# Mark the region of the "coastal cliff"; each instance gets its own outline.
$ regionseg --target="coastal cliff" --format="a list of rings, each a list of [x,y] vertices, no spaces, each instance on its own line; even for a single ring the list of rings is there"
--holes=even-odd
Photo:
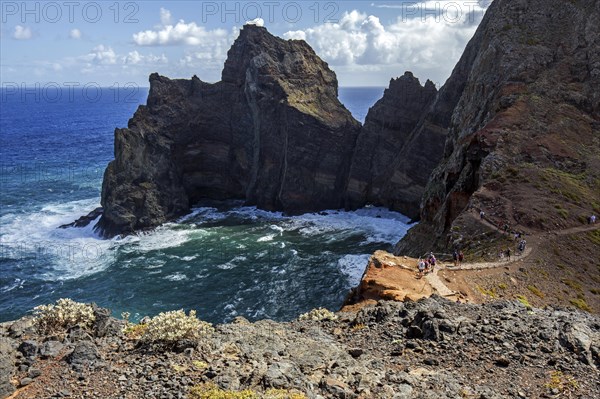
[[[140,106],[126,128],[115,130],[114,159],[106,168],[102,188],[102,216],[96,227],[105,238],[150,229],[187,213],[191,206],[203,200],[237,199],[261,209],[282,211],[292,214],[329,209],[356,209],[369,204],[384,206],[418,220],[420,200],[430,173],[441,158],[446,122],[442,117],[441,127],[432,127],[432,122],[421,118],[422,111],[431,106],[437,94],[435,86],[428,80],[423,87],[410,72],[391,82],[383,97],[370,109],[363,128],[339,101],[336,76],[305,42],[300,40],[283,40],[272,35],[263,27],[246,25],[229,51],[220,82],[209,84],[194,76],[191,80],[172,80],[154,73],[150,77],[150,89],[146,105]],[[68,226],[78,226],[96,218],[97,212]]]
[[[369,110],[355,146],[352,164],[348,180],[347,205],[351,208],[358,207],[368,203],[379,205],[402,213],[414,219],[419,219],[420,200],[430,174],[441,158],[445,132],[442,128],[439,133],[432,135],[419,131],[412,134],[417,128],[421,129],[423,111],[430,107],[437,95],[437,90],[432,82],[428,80],[423,87],[410,71],[396,79],[392,79],[382,98]]]
[[[574,2],[550,1],[518,1],[496,0],[492,4],[445,86],[441,89],[433,108],[441,108],[445,112],[429,114],[426,118],[440,119],[448,132],[441,161],[432,174],[422,199],[421,222],[396,247],[395,253],[417,255],[432,249],[444,251],[456,245],[467,248],[482,244],[476,239],[469,241],[479,226],[479,211],[484,211],[488,223],[527,233],[563,229],[579,225],[591,214],[600,212],[600,83],[600,7],[598,1],[586,0]]]
[[[360,125],[337,99],[337,80],[335,75],[304,41],[286,41],[270,35],[265,28],[247,24],[229,51],[220,82],[213,84],[206,83],[195,77],[190,80],[173,80],[154,74],[150,76],[150,90],[146,106],[140,106],[126,129],[115,129],[115,158],[106,169],[102,190],[103,214],[97,226],[106,237],[151,228],[189,212],[191,205],[203,199],[239,199],[263,209],[295,213],[343,207],[346,178]]]

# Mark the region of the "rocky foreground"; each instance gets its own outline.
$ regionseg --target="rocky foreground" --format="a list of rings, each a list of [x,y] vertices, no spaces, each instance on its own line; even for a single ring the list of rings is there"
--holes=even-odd
[[[134,326],[123,332],[126,322],[109,317],[106,309],[95,308],[96,320],[90,331],[77,328],[50,336],[38,335],[29,317],[0,326],[0,397],[24,398],[77,397],[110,398],[159,398],[212,397],[190,394],[192,387],[214,383],[222,396],[248,388],[259,395],[270,387],[281,389],[292,397],[323,398],[510,398],[569,397],[600,398],[600,318],[587,313],[567,311],[559,308],[529,309],[517,302],[502,302],[491,305],[461,305],[435,296],[415,302],[381,302],[354,313],[337,313],[333,319],[314,313],[312,318],[283,323],[266,320],[251,323],[241,318],[230,324],[220,325],[195,342],[183,342],[167,350],[141,345]]]

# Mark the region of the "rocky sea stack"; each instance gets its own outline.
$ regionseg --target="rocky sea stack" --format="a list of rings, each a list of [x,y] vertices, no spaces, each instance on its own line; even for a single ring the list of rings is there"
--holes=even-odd
[[[273,36],[263,27],[246,25],[229,51],[220,82],[211,85],[194,76],[191,80],[174,80],[155,74],[150,75],[150,89],[146,105],[140,106],[126,128],[115,130],[115,158],[106,169],[102,190],[103,213],[97,227],[106,238],[152,228],[185,214],[193,204],[206,199],[215,200],[236,199],[265,210],[278,210],[293,214],[326,209],[356,209],[368,203],[386,206],[415,218],[419,217],[419,202],[429,175],[439,160],[445,131],[411,135],[420,121],[419,112],[431,104],[437,92],[431,81],[423,87],[410,73],[392,81],[384,96],[369,112],[364,128],[339,101],[336,75],[314,52],[306,42],[299,40],[284,40]],[[428,149],[419,141],[424,136],[438,156],[428,157],[425,163],[411,161]]]
[[[106,237],[154,227],[186,213],[191,205],[202,199],[240,199],[264,209],[286,211],[295,213],[342,206],[347,172],[360,125],[337,99],[337,80],[335,75],[304,41],[284,41],[271,35],[262,27],[246,25],[229,51],[220,83],[208,84],[195,77],[190,80],[173,80],[154,74],[150,76],[150,90],[146,106],[140,107],[125,129],[115,130],[115,159],[106,169],[102,191],[103,215],[98,226]]]

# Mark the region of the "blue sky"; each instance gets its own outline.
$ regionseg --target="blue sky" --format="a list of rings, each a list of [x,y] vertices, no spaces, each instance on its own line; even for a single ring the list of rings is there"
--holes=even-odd
[[[423,82],[428,79],[439,85],[444,83],[483,16],[490,0],[468,1],[427,1],[226,1],[39,1],[35,2],[5,1],[1,3],[2,22],[0,32],[0,79],[3,86],[74,82],[84,85],[90,83],[106,86],[133,84],[147,86],[148,75],[153,72],[175,78],[188,78],[195,74],[204,81],[213,82],[219,80],[226,53],[243,25],[248,21],[265,26],[272,33],[285,39],[305,39],[336,73],[341,86],[387,86],[390,79],[410,70]]]

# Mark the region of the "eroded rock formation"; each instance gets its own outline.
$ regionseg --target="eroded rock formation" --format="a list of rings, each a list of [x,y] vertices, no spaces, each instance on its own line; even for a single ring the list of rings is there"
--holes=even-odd
[[[184,214],[192,204],[204,198],[217,199],[241,199],[266,210],[282,210],[293,213],[343,207],[346,179],[360,125],[337,99],[337,80],[335,75],[304,41],[286,41],[270,35],[265,28],[249,25],[244,27],[229,52],[220,83],[208,84],[195,77],[190,80],[173,80],[154,74],[150,76],[150,90],[146,106],[141,106],[129,122],[128,128],[115,130],[115,159],[106,169],[102,191],[103,215],[98,226],[105,236],[124,234],[153,227]]]
[[[415,254],[434,248],[441,249],[451,241],[449,233],[462,230],[461,219],[469,208],[484,211],[494,223],[516,226],[521,230],[559,229],[580,224],[590,212],[599,212],[600,179],[600,3],[592,0],[565,2],[555,0],[514,1],[496,0],[490,7],[447,83],[441,90],[437,102],[443,97],[449,98],[439,116],[450,119],[443,160],[432,174],[422,201],[421,224],[410,232],[397,247],[396,253]]]
[[[213,84],[203,82],[195,76],[190,80],[172,80],[157,74],[150,75],[150,90],[146,105],[140,106],[126,128],[115,130],[115,159],[106,169],[102,190],[103,215],[96,227],[107,237],[153,228],[188,212],[192,205],[204,199],[239,199],[263,209],[298,213],[328,209],[354,209],[369,203],[386,206],[415,218],[419,216],[419,204],[427,179],[440,157],[447,117],[440,122],[421,118],[422,111],[430,107],[438,92],[429,80],[423,87],[410,72],[392,81],[383,98],[369,111],[364,129],[337,99],[337,80],[335,75],[304,41],[284,40],[273,36],[264,28],[247,24],[229,51],[220,82]]]
[[[369,111],[355,147],[352,165],[348,182],[348,200],[347,204],[350,208],[362,206],[365,202],[384,206],[401,212],[414,219],[418,219],[420,200],[429,175],[441,158],[445,133],[443,129],[434,133],[423,131],[421,118],[425,110],[429,108],[436,96],[437,91],[432,81],[427,81],[424,87],[409,71],[402,76],[391,81],[383,96]]]

